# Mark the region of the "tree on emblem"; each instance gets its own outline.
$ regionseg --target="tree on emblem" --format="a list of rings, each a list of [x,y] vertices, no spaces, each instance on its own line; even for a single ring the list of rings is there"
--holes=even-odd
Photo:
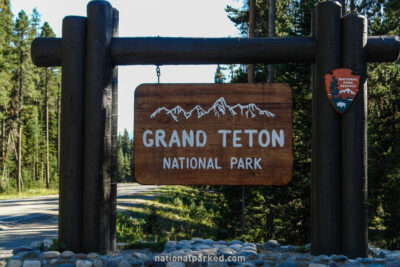
[[[329,86],[331,98],[336,99],[339,93],[338,85],[338,81],[335,76],[332,76],[332,81],[330,83],[330,88]]]

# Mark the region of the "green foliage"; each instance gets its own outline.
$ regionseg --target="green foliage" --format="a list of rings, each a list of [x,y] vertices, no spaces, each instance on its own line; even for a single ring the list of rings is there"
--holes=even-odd
[[[56,37],[47,21],[41,26],[41,16],[35,8],[29,16],[25,11],[20,11],[15,18],[11,12],[9,0],[0,0],[0,148],[0,193],[7,194],[15,192],[18,174],[18,151],[21,150],[21,180],[22,190],[29,190],[33,188],[41,188],[46,180],[46,166],[49,165],[49,187],[54,188],[58,187],[58,169],[57,156],[59,101],[59,86],[61,79],[60,71],[56,68],[38,68],[33,65],[30,54],[30,46],[33,39],[39,36],[46,37]],[[48,143],[49,151],[49,162],[46,161],[46,108],[48,113],[48,124],[49,139]],[[19,139],[21,139],[21,147],[19,147]]]
[[[235,238],[255,242],[263,242],[269,239],[276,239],[283,243],[304,244],[309,242],[310,218],[309,220],[310,200],[311,137],[311,97],[310,66],[305,64],[276,64],[275,69],[275,82],[289,83],[293,90],[294,158],[293,180],[287,185],[277,187],[245,186],[245,210],[242,212],[242,187],[222,186],[214,189],[222,194],[221,201],[225,208],[221,211],[223,215],[219,227],[226,229],[225,238]],[[310,36],[311,9],[317,1],[285,1],[276,2],[276,36]],[[269,0],[256,1],[255,26],[256,37],[268,36]],[[226,10],[230,19],[245,37],[247,33],[248,10],[247,1],[244,1],[242,9],[235,9],[228,6]],[[247,69],[243,66],[231,66],[230,77],[230,83],[247,82]],[[267,77],[267,66],[258,63],[255,67],[256,75],[256,82],[265,82]]]
[[[126,242],[128,248],[146,246],[157,246],[168,240],[175,240],[190,239],[195,236],[198,237],[219,239],[223,234],[223,229],[218,228],[216,222],[220,220],[220,207],[217,203],[220,195],[203,188],[177,187],[168,186],[159,189],[156,196],[153,200],[149,200],[132,209],[132,213],[119,213],[117,217],[117,240],[120,242]]]
[[[241,187],[217,187],[213,189],[221,193],[219,205],[226,208],[221,211],[222,216],[217,226],[226,229],[225,237],[229,238],[233,237],[250,241],[260,242],[273,238],[283,243],[302,244],[309,242],[310,216],[310,179],[311,157],[311,97],[310,66],[305,64],[275,64],[275,82],[286,82],[293,88],[294,160],[293,179],[288,185],[277,187],[245,187],[245,212],[242,211]],[[400,111],[400,61],[388,64],[376,63],[368,65],[369,114],[368,143],[369,211],[369,235],[371,243],[392,249],[400,249],[400,213],[398,207],[400,200]],[[372,0],[370,1],[355,1],[355,11],[364,15],[369,19],[368,30],[370,35],[400,35],[400,1],[390,1]],[[276,36],[311,36],[311,10],[318,1],[306,1],[302,0],[288,1],[277,1]],[[242,65],[236,66],[229,65],[225,70],[219,65],[216,74],[216,82],[247,82],[246,67]],[[243,8],[236,9],[229,6],[226,9],[228,16],[244,37],[248,34],[248,1],[243,1]],[[256,1],[256,36],[261,37],[268,35],[269,0]],[[257,82],[265,82],[267,75],[267,65],[255,64]],[[333,81],[331,91],[335,94],[336,81]],[[242,231],[242,221],[245,222],[245,232]],[[219,77],[226,77],[226,79],[217,79]]]
[[[123,134],[118,136],[118,182],[133,182],[135,181],[133,175],[133,141],[134,140],[130,139],[128,132],[125,128]]]

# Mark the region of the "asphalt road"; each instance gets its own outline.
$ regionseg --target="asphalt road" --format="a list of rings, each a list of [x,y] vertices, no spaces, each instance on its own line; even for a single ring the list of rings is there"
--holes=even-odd
[[[29,245],[32,241],[57,238],[58,216],[58,195],[49,195],[47,196],[24,198],[0,201],[0,259],[10,257],[13,248],[24,245]],[[129,184],[118,184],[118,191],[117,204],[118,210],[122,210],[127,209],[143,199],[143,197],[135,197],[135,195],[155,189],[157,186],[140,185],[135,183]]]

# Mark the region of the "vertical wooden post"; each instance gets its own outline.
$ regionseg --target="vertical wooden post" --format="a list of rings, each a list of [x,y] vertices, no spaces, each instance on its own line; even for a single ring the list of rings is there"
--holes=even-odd
[[[75,251],[80,251],[81,247],[82,221],[82,190],[83,180],[82,176],[83,170],[83,121],[85,77],[86,21],[85,17],[69,16],[63,19],[62,34],[62,76],[61,121],[60,167],[59,198],[59,242],[65,244],[68,249]]]
[[[366,81],[367,71],[366,46],[367,42],[367,20],[364,16],[354,15],[347,15],[342,20],[342,59],[343,67],[349,68],[356,72],[360,77],[360,82],[358,94],[349,108],[342,116],[341,128],[342,150],[342,199],[343,203],[342,210],[342,229],[343,253],[351,258],[363,257],[367,257],[368,241],[367,198],[367,104],[367,85]]]
[[[118,67],[114,66],[113,70],[112,79],[112,128],[111,132],[112,138],[112,147],[111,170],[111,199],[110,230],[111,249],[112,251],[116,249],[116,227],[117,205],[116,199],[117,195],[117,186],[118,164],[118,100]],[[119,19],[119,13],[117,9],[113,9],[113,37],[118,37]]]
[[[341,232],[340,227],[341,219],[341,212],[340,179],[341,175],[340,166],[340,117],[332,107],[326,94],[324,80],[324,75],[328,72],[341,66],[341,5],[337,2],[321,2],[316,6],[315,23],[315,37],[317,41],[317,46],[315,66],[315,82],[313,88],[313,106],[312,115],[313,119],[312,132],[312,176],[311,195],[312,199],[311,222],[311,254],[336,254],[340,253],[341,243]]]
[[[90,251],[96,251],[104,254],[111,251],[110,232],[111,190],[111,158],[112,144],[111,131],[112,127],[111,123],[112,105],[112,66],[109,51],[113,28],[112,16],[113,12],[112,7],[107,1],[90,1],[87,7],[87,38],[86,71],[85,106],[84,119],[85,117],[84,150],[84,167],[83,220],[83,250],[87,252]]]

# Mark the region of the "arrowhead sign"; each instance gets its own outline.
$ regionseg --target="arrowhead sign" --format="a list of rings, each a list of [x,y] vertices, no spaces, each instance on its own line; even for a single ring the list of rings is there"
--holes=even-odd
[[[328,98],[334,108],[338,113],[343,114],[350,106],[358,93],[359,89],[360,76],[352,74],[355,73],[350,69],[344,68],[340,68],[334,70],[329,73],[325,74],[324,78],[325,82],[325,87]]]

